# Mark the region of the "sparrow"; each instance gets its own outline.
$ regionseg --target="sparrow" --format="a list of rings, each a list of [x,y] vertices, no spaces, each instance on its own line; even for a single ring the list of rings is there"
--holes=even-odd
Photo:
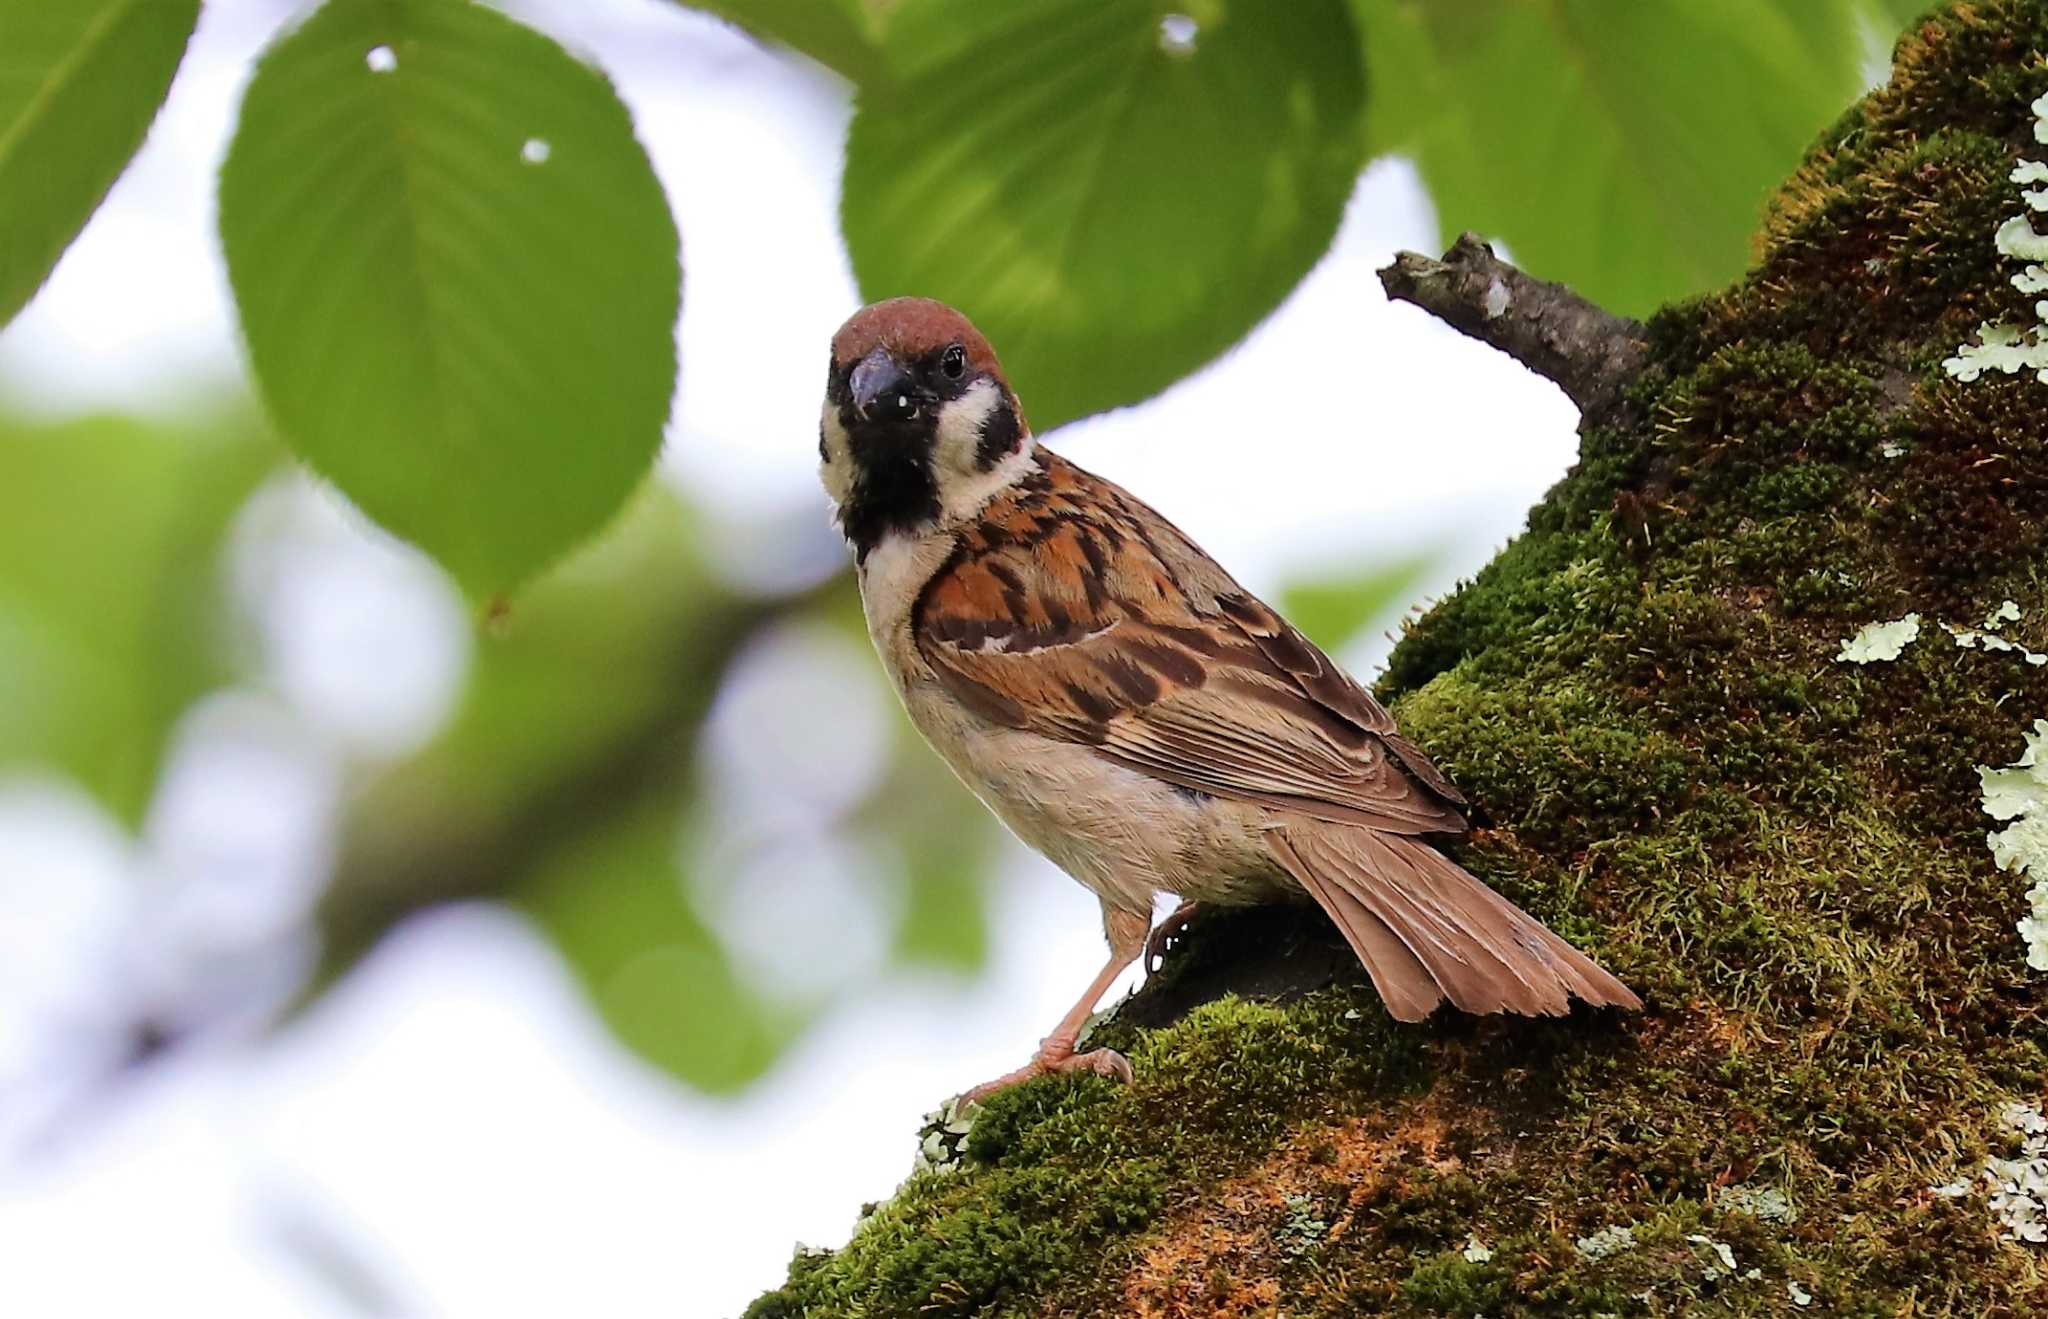
[[[959,778],[1010,830],[1098,896],[1110,957],[1025,1067],[968,1092],[971,1099],[1042,1073],[1081,1070],[1129,1080],[1129,1062],[1108,1049],[1076,1052],[1081,1029],[1118,974],[1198,905],[1232,906],[1307,897],[1342,931],[1393,1018],[1417,1022],[1447,1000],[1462,1012],[1564,1015],[1574,998],[1596,1006],[1641,1007],[1619,980],[1438,851],[1429,839],[1466,831],[1463,796],[1370,694],[1165,518],[1133,495],[1039,445],[990,345],[959,311],[927,298],[896,298],[862,308],[835,333],[818,441],[822,480],[855,560],[868,632],[912,722]],[[1156,893],[1182,900],[1158,933],[1151,930]]]

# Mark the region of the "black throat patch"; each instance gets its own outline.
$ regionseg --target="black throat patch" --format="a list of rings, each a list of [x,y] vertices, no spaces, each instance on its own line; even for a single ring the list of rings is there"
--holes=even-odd
[[[934,429],[928,413],[906,423],[880,423],[859,418],[848,407],[842,411],[855,472],[848,495],[837,512],[840,527],[861,562],[890,531],[911,533],[940,516],[940,499],[933,463]]]

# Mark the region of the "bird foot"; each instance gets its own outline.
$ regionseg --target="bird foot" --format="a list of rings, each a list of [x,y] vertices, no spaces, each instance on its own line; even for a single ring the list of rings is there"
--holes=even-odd
[[[1178,942],[1191,922],[1202,913],[1203,904],[1193,901],[1184,901],[1148,932],[1143,951],[1143,964],[1148,976],[1161,968],[1169,947]]]
[[[1076,1053],[1070,1045],[1062,1049],[1047,1042],[1028,1064],[1005,1075],[975,1087],[962,1096],[963,1102],[979,1103],[999,1091],[1043,1075],[1062,1072],[1091,1072],[1122,1083],[1129,1083],[1133,1078],[1132,1066],[1121,1053],[1105,1048]]]

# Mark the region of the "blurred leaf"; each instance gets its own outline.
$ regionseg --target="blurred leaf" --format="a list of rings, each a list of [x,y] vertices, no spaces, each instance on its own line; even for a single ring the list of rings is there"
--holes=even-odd
[[[0,0],[0,199],[0,325],[4,325],[29,301],[139,148],[170,87],[198,18],[200,0]]]
[[[1353,0],[1362,22],[1374,91],[1367,122],[1377,150],[1413,155],[1433,196],[1446,244],[1458,231],[1473,230],[1505,240],[1518,264],[1545,278],[1558,279],[1618,313],[1644,315],[1665,301],[1719,286],[1743,272],[1764,199],[1796,165],[1808,143],[1861,91],[1860,0],[1674,0],[1656,5],[1583,0],[1531,5],[1514,0]]]
[[[728,601],[706,577],[692,549],[686,512],[665,485],[649,483],[615,524],[584,553],[525,592],[498,634],[480,639],[461,703],[446,729],[427,747],[363,785],[351,803],[340,864],[322,906],[327,977],[340,972],[403,914],[439,900],[502,893],[541,854],[655,793],[680,799],[697,724],[755,611]]]
[[[897,745],[887,777],[857,812],[853,825],[895,853],[903,903],[894,935],[891,955],[899,966],[975,972],[986,964],[989,948],[989,901],[1001,852],[1002,826],[931,750],[892,694],[886,697],[898,725]],[[871,642],[857,592],[845,590],[825,595],[806,611],[808,619],[829,624],[865,647]]]
[[[720,944],[690,910],[678,868],[680,815],[673,811],[652,809],[619,819],[607,829],[579,839],[544,860],[517,893],[520,905],[538,920],[584,984],[599,1014],[622,1043],[676,1077],[711,1093],[733,1093],[758,1077],[792,1040],[802,1023],[774,1012],[736,976]]]
[[[131,825],[141,820],[172,725],[188,704],[224,675],[215,647],[219,606],[218,550],[233,514],[274,456],[243,422],[188,429],[101,418],[54,426],[0,423],[0,694],[0,772],[39,767],[70,775]]]
[[[716,940],[689,910],[678,869],[679,832],[694,775],[697,732],[730,660],[775,605],[729,600],[707,576],[691,546],[691,522],[676,495],[659,482],[648,484],[604,537],[526,592],[497,635],[480,640],[463,700],[445,732],[410,760],[382,772],[354,796],[343,831],[342,855],[319,910],[324,953],[315,991],[342,973],[397,921],[435,903],[480,896],[508,900],[533,913],[590,991],[593,1004],[624,1043],[682,1079],[712,1092],[737,1089],[773,1061],[801,1023],[772,1014],[733,974]]]
[[[989,945],[989,896],[996,879],[993,868],[1000,855],[1001,828],[988,810],[961,785],[905,719],[896,764],[863,813],[869,827],[897,844],[902,861],[903,906],[891,951],[898,964],[965,972],[978,971],[986,962]]]
[[[1280,6],[1166,5],[1136,0],[1054,0],[972,5],[913,0],[891,14],[885,46],[897,79],[864,91],[849,136],[842,202],[842,225],[864,297],[919,293],[958,304],[994,342],[1037,430],[1151,396],[1223,351],[1275,308],[1330,244],[1361,163],[1359,117],[1365,97],[1354,30],[1342,0],[1295,0]],[[1161,18],[1174,9],[1204,16],[1187,52],[1167,50]]]
[[[1895,36],[1903,33],[1908,26],[1942,5],[1943,0],[1869,0],[1869,7],[1882,32]],[[1798,0],[1787,0],[1788,4]]]
[[[877,41],[892,0],[680,0],[691,6],[719,16],[755,36],[786,46],[859,84],[874,82],[884,69]]]
[[[663,194],[623,107],[603,76],[540,35],[467,0],[333,0],[266,52],[248,89],[220,186],[220,229],[254,371],[289,443],[376,520],[434,554],[475,598],[508,592],[611,517],[659,449],[675,375],[673,331],[678,305],[678,237]]]
[[[910,845],[904,879],[905,902],[896,930],[892,955],[903,966],[933,967],[962,973],[978,971],[986,964],[989,950],[989,896],[994,878],[989,869],[995,854],[993,830],[984,823],[933,836],[905,829],[901,835]],[[979,809],[979,804],[970,800],[963,805]]]
[[[1428,557],[1414,557],[1344,572],[1319,576],[1293,582],[1280,595],[1280,611],[1306,635],[1327,651],[1339,650],[1372,621],[1409,605],[1414,586],[1432,564]]]

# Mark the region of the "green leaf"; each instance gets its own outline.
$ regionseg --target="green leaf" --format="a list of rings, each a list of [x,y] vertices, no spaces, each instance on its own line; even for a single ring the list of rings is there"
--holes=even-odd
[[[581,555],[530,588],[495,632],[479,639],[462,699],[441,734],[409,758],[385,768],[351,795],[339,860],[320,909],[324,981],[340,973],[396,920],[430,902],[500,894],[565,840],[603,829],[648,794],[680,804],[697,724],[751,619],[736,618],[693,551],[689,517],[671,492],[657,481],[644,486],[621,517]]]
[[[799,1031],[802,1023],[770,1008],[740,979],[715,937],[691,911],[677,861],[681,848],[676,814],[655,809],[621,821],[609,831],[583,839],[545,861],[520,894],[520,905],[538,920],[586,988],[594,1007],[622,1044],[687,1083],[712,1093],[734,1093],[763,1073]],[[589,900],[592,890],[605,894],[603,903]]]
[[[867,827],[891,841],[901,856],[902,906],[894,934],[892,954],[899,966],[928,967],[962,973],[978,971],[985,965],[989,946],[989,901],[994,883],[1000,831],[993,817],[964,788],[906,723],[892,771],[862,811]]]
[[[1313,641],[1326,650],[1340,649],[1372,622],[1410,603],[1414,586],[1432,564],[1430,557],[1414,557],[1348,571],[1306,578],[1289,584],[1280,595],[1280,612]]]
[[[854,82],[865,84],[878,78],[885,71],[878,40],[889,6],[888,0],[681,0],[692,7],[717,15],[759,38],[785,45]]]
[[[1895,37],[1934,10],[1944,7],[1943,0],[1869,0],[1868,9],[1881,34]],[[1786,0],[1788,4],[1798,0]]]
[[[1445,240],[1470,229],[1505,240],[1518,264],[1543,277],[1561,280],[1614,311],[1642,316],[1665,301],[1717,287],[1744,271],[1764,200],[1861,88],[1859,0],[1672,0],[1657,5],[1570,0],[1538,5],[1508,0],[1357,0],[1375,91],[1367,120],[1377,149],[1414,156],[1434,200]]]
[[[1296,0],[1280,5],[1146,3],[1142,0],[1053,0],[971,5],[915,0],[891,14],[884,45],[897,76],[882,88],[864,88],[848,141],[841,223],[864,297],[923,294],[959,305],[993,342],[1039,431],[1086,414],[1143,400],[1224,351],[1274,308],[1329,246],[1362,160],[1359,120],[1365,94],[1354,29],[1342,0]],[[1201,17],[1190,52],[1168,50],[1161,19],[1175,9]]]
[[[247,91],[220,187],[220,230],[254,372],[289,444],[377,521],[432,553],[475,598],[508,592],[616,513],[657,452],[675,378],[673,330],[679,299],[678,237],[663,195],[625,109],[604,77],[544,37],[468,0],[333,0],[266,52]]]
[[[167,94],[198,18],[199,0],[0,0],[0,200],[0,326],[10,320],[34,295],[139,147]]]
[[[230,422],[187,430],[102,418],[49,427],[0,422],[0,709],[0,773],[40,769],[71,777],[129,824],[138,823],[149,800],[172,725],[190,702],[225,675],[213,646],[219,610],[218,552],[230,518],[274,456],[247,425]]]

